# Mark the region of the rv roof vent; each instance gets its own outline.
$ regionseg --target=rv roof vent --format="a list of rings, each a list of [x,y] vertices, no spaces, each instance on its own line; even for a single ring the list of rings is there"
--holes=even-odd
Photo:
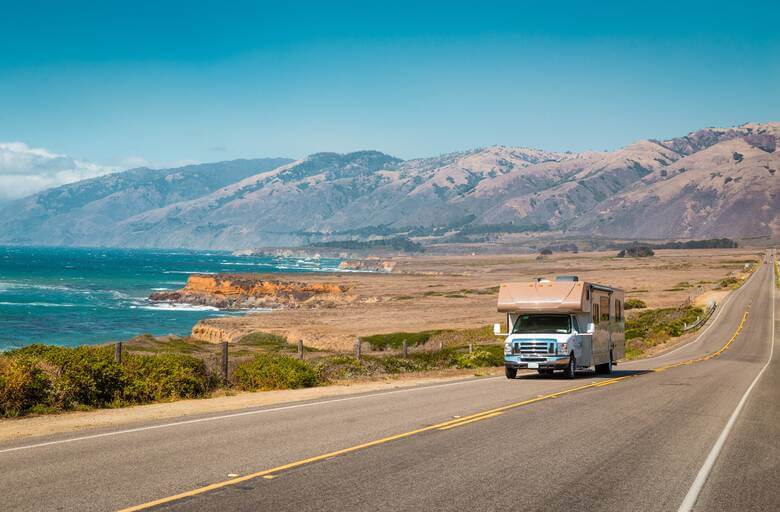
[[[578,276],[572,275],[559,275],[561,276],[556,276],[555,280],[558,281],[571,281],[575,282],[579,281],[579,280]]]

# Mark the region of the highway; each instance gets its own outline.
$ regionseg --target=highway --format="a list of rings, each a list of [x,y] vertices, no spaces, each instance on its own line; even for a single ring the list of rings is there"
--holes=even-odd
[[[0,444],[2,510],[267,510],[271,511],[432,510],[780,510],[780,404],[775,292],[771,265],[764,265],[722,305],[694,341],[654,358],[619,365],[611,377],[583,373],[574,380],[526,374],[515,380],[486,378],[263,408],[140,425],[124,430],[96,430]]]

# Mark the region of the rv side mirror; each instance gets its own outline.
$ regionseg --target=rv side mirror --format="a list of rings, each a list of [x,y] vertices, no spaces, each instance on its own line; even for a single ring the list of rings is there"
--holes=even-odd
[[[589,334],[593,334],[595,331],[595,324],[593,323],[589,323],[587,327],[587,333]]]
[[[493,328],[494,335],[501,335],[501,324],[499,323],[494,323]]]

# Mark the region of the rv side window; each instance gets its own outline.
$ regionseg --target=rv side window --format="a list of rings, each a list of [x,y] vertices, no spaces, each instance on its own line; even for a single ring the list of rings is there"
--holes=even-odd
[[[593,324],[599,324],[600,318],[599,309],[599,305],[597,304],[593,304],[592,309]]]
[[[601,321],[609,322],[610,318],[609,297],[600,297],[600,303]]]

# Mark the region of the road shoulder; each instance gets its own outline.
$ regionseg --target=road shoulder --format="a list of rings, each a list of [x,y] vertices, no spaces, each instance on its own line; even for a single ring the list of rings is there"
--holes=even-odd
[[[446,383],[475,378],[475,370],[450,370],[421,374],[407,374],[372,380],[343,383],[313,388],[240,393],[203,399],[186,400],[112,409],[102,409],[0,420],[0,442],[82,431],[88,429],[109,428],[205,414],[231,412],[260,407],[374,392],[380,392],[413,387]],[[486,368],[479,371],[479,377],[503,375],[503,368]]]

